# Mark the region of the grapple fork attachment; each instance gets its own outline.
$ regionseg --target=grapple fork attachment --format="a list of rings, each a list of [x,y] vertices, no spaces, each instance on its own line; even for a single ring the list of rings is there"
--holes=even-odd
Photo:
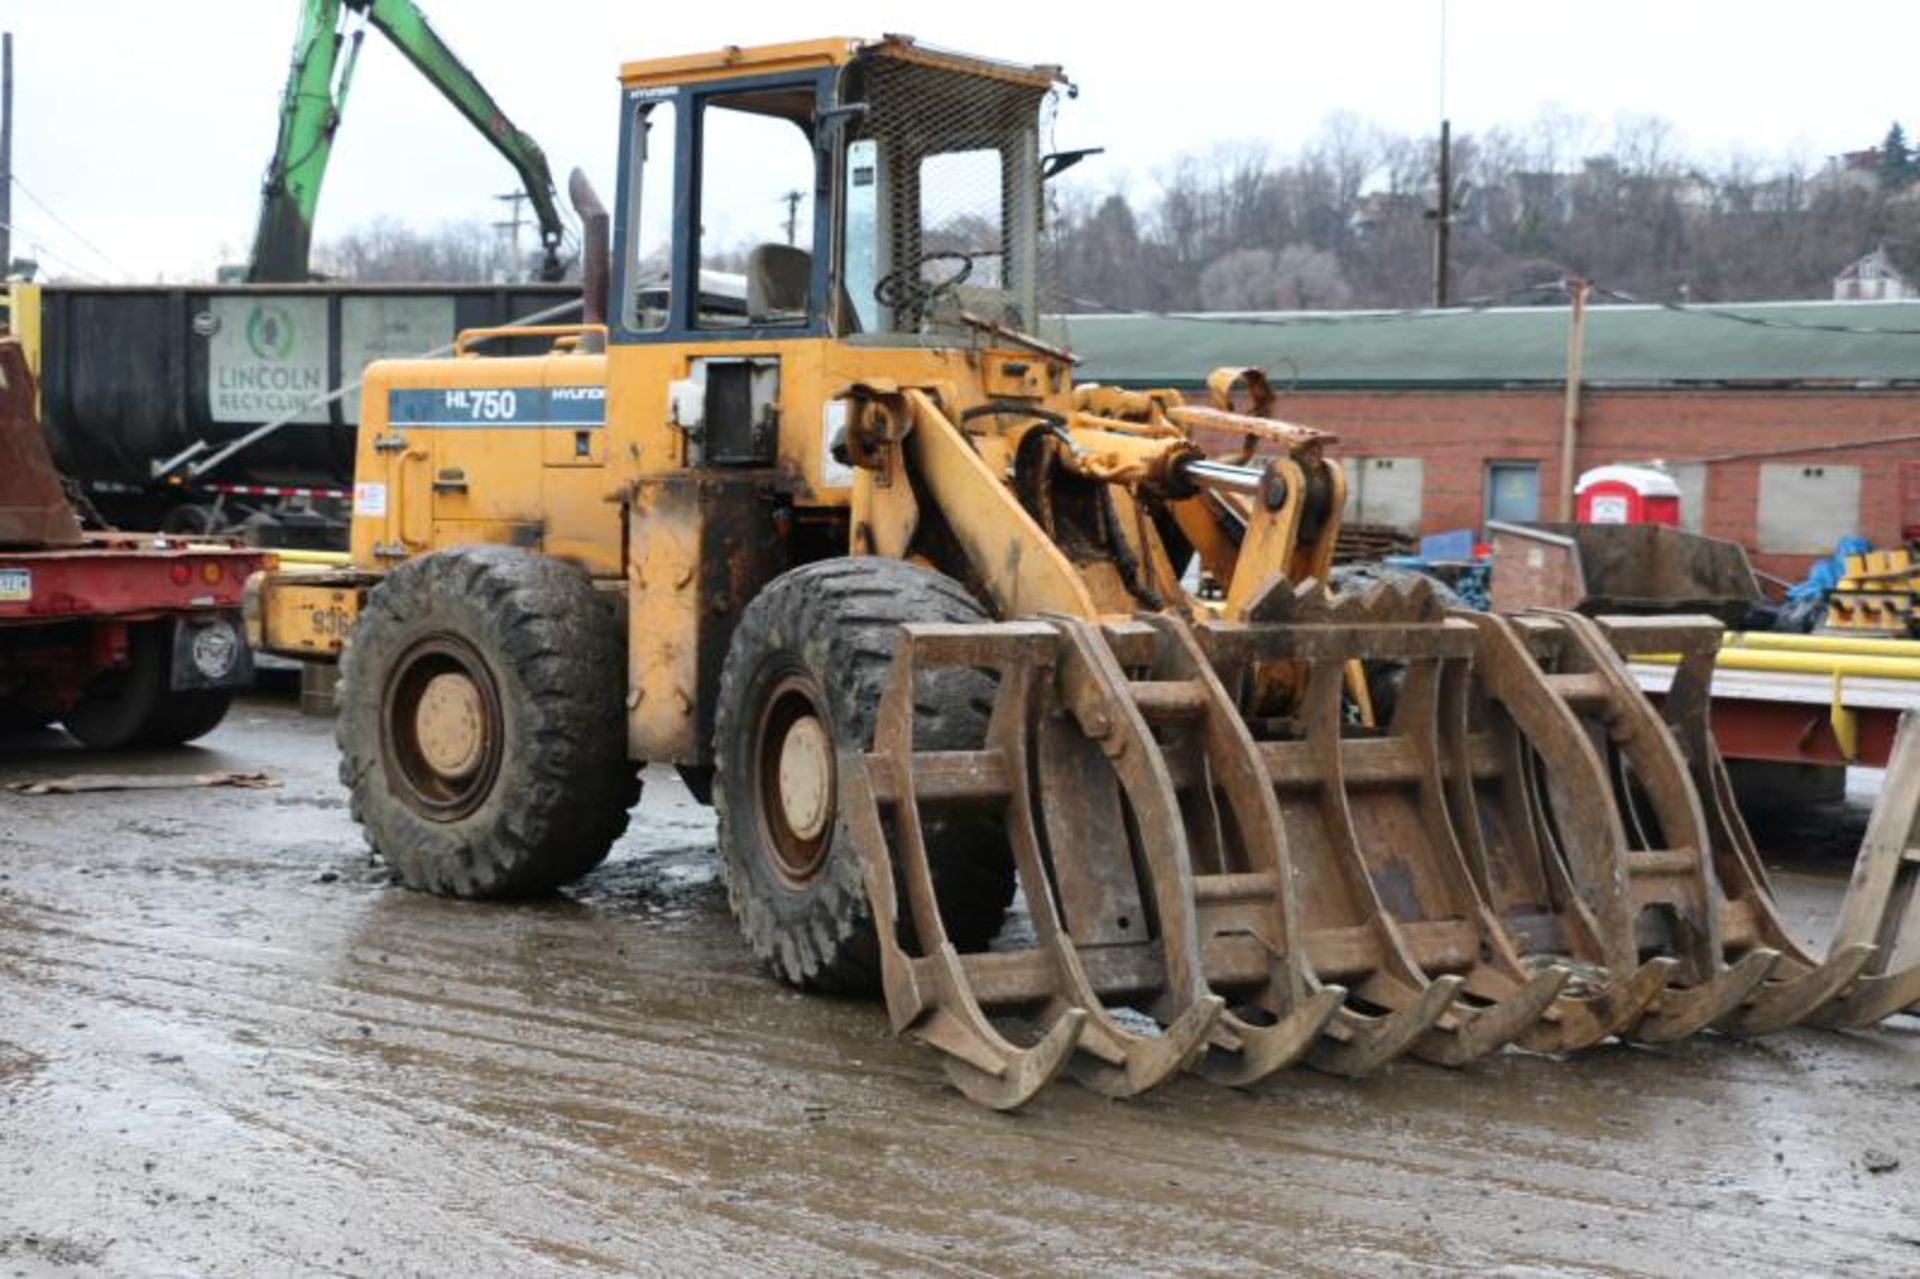
[[[1051,668],[1056,644],[1052,629],[1029,622],[993,626],[904,626],[877,715],[871,752],[843,746],[836,757],[840,794],[860,856],[880,953],[885,1000],[896,1032],[911,1032],[944,1054],[949,1078],[966,1096],[997,1109],[1017,1109],[1048,1084],[1066,1064],[1085,1032],[1089,1012],[1066,997],[1056,948],[1005,957],[997,972],[980,969],[995,956],[960,956],[945,932],[923,834],[922,801],[998,803],[1012,818],[1018,792],[1014,778],[1026,775],[1024,712],[1035,666]],[[921,663],[990,669],[1000,677],[986,740],[977,751],[916,752],[912,743],[916,670]],[[1016,1004],[1041,1020],[1045,1030],[1031,1045],[1012,1041],[986,1014],[989,1004]],[[904,886],[908,913],[902,918],[896,882]],[[1017,821],[1010,821],[1009,837],[1018,841]]]
[[[1586,898],[1576,891],[1567,865],[1557,852],[1538,805],[1536,759],[1554,760],[1562,769],[1598,769],[1600,762],[1570,719],[1553,715],[1550,701],[1525,692],[1533,687],[1530,662],[1510,631],[1477,615],[1462,615],[1478,632],[1477,668],[1494,676],[1486,681],[1461,668],[1448,669],[1441,692],[1440,735],[1450,807],[1472,881],[1509,940],[1529,966],[1558,962],[1571,965],[1576,975],[1565,991],[1517,1042],[1533,1051],[1564,1053],[1591,1046],[1630,1030],[1667,985],[1680,961],[1660,956],[1617,973],[1606,966],[1610,957],[1599,919],[1623,899],[1606,878]],[[1530,697],[1537,728],[1531,751],[1506,703],[1491,695],[1489,687]],[[1600,833],[1590,862],[1606,873],[1605,849],[1621,843],[1608,835],[1604,808],[1572,814]],[[1612,961],[1633,965],[1631,954]]]
[[[1594,621],[1572,613],[1528,614],[1511,622],[1555,699],[1578,723],[1604,766],[1594,793],[1614,816],[1608,828],[1629,889],[1629,916],[1603,920],[1615,944],[1680,960],[1674,980],[1630,1031],[1631,1037],[1652,1042],[1672,1041],[1734,1017],[1757,993],[1782,956],[1766,936],[1749,929],[1730,932],[1715,831],[1677,743]],[[1557,818],[1570,808],[1573,788],[1549,771],[1540,790],[1544,814]],[[1570,864],[1573,842],[1590,833],[1563,819],[1552,827]]]
[[[1920,1016],[1920,712],[1902,715],[1890,760],[1838,921],[1833,947],[1855,942],[1873,942],[1879,949],[1858,980],[1839,997],[1818,1011],[1812,1020],[1831,1027],[1865,1027],[1904,1010]]]
[[[1223,1013],[1224,999],[1209,990],[1195,913],[1194,884],[1175,791],[1138,708],[1112,685],[1119,672],[1097,630],[1059,620],[991,625],[904,627],[869,752],[843,751],[842,793],[851,813],[880,942],[886,994],[893,1023],[946,1053],[949,1076],[969,1096],[1002,1109],[1021,1105],[1062,1069],[1100,1092],[1124,1096],[1152,1087],[1202,1057],[1228,1059],[1248,1081],[1292,1062],[1317,1033],[1341,992],[1314,995],[1278,955],[1261,948],[1238,956],[1276,1011],[1256,1022]],[[989,804],[1001,815],[1034,931],[1031,944],[961,956],[946,942],[920,828],[925,806],[956,803]],[[997,691],[984,742],[972,750],[917,751],[911,734],[916,672],[944,664],[992,671]],[[1037,1041],[1021,1045],[999,1024],[1014,1017],[1042,1028]],[[902,929],[894,883],[905,884],[910,928]]]
[[[1920,999],[1920,873],[1920,817],[1920,734],[1905,722],[1829,952],[1823,961],[1803,947],[1782,920],[1754,841],[1742,818],[1710,723],[1711,685],[1721,628],[1709,619],[1580,618],[1571,624],[1590,629],[1620,656],[1655,652],[1677,656],[1673,679],[1660,711],[1702,802],[1713,851],[1713,867],[1723,889],[1722,932],[1729,947],[1759,945],[1778,951],[1781,957],[1767,981],[1717,1025],[1735,1034],[1758,1035],[1805,1021],[1843,1025],[1869,1024]],[[1902,913],[1911,916],[1905,951],[1900,949]]]
[[[1438,737],[1439,693],[1445,670],[1465,665],[1476,637],[1471,627],[1442,619],[1430,593],[1383,587],[1355,596],[1331,596],[1314,583],[1275,587],[1247,622],[1202,626],[1202,648],[1229,682],[1257,691],[1261,673],[1285,667],[1296,693],[1293,714],[1277,722],[1254,712],[1259,755],[1298,868],[1307,950],[1317,973],[1351,982],[1351,1000],[1309,1062],[1344,1074],[1376,1068],[1385,1053],[1405,1050],[1441,1064],[1462,1065],[1522,1036],[1547,1013],[1571,974],[1552,964],[1529,971],[1476,891],[1456,837],[1446,797]],[[1386,729],[1371,733],[1347,722],[1346,673],[1360,660],[1404,662],[1406,675]]]

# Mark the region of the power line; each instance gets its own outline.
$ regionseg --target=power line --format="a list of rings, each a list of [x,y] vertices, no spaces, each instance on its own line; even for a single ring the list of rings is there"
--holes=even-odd
[[[82,245],[125,277],[131,279],[136,275],[80,232],[52,209],[16,174],[11,175],[13,184],[46,215]]]
[[[47,258],[56,263],[64,263],[66,268],[86,278],[88,283],[109,284],[113,282],[95,272],[81,266],[63,253],[49,251],[44,242],[32,237],[29,232],[12,223],[0,221],[0,227],[26,241],[28,246],[37,256]]]

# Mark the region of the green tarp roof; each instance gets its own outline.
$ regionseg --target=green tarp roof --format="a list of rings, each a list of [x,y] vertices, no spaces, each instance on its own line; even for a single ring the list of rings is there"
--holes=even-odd
[[[1049,337],[1063,337],[1083,361],[1075,378],[1131,386],[1199,386],[1210,368],[1226,365],[1262,365],[1279,387],[1472,387],[1563,382],[1566,367],[1567,307],[1435,311],[1230,314],[1079,315],[1062,317],[1047,325]],[[1587,313],[1584,380],[1591,384],[1660,385],[1683,383],[1844,383],[1920,382],[1920,301],[1903,302],[1783,303],[1677,309],[1636,305],[1591,306]]]

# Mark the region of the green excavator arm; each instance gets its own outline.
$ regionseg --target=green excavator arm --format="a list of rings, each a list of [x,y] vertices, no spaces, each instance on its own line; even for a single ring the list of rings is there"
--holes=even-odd
[[[412,0],[301,0],[301,17],[282,107],[276,149],[266,177],[248,277],[249,282],[299,282],[307,279],[313,222],[319,193],[365,31],[351,20],[358,17],[382,32],[514,167],[534,211],[545,252],[540,272],[542,279],[558,280],[564,270],[558,254],[564,232],[548,162],[536,142],[513,125],[475,76],[442,40]]]

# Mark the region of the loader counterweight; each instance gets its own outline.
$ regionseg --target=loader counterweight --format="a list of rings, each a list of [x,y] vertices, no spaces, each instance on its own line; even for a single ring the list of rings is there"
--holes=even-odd
[[[1511,1045],[1562,1053],[1615,1037],[1667,1040],[1709,1027],[1754,1034],[1805,1019],[1874,1020],[1914,989],[1912,947],[1894,921],[1912,876],[1865,875],[1845,944],[1824,962],[1787,943],[1703,729],[1715,624],[1698,621],[1664,722],[1624,677],[1617,652],[1646,634],[1566,615],[1453,615],[1420,580],[1343,594],[1327,588],[1346,490],[1331,435],[1275,416],[1279,401],[1259,369],[1215,370],[1208,400],[1072,383],[1072,355],[1042,329],[1047,271],[1040,122],[1060,72],[963,57],[895,37],[739,48],[621,68],[621,177],[609,260],[591,264],[585,326],[465,335],[454,360],[375,364],[362,402],[351,573],[262,583],[255,611],[268,646],[306,655],[345,651],[344,775],[375,844],[414,885],[471,896],[548,889],[592,867],[624,824],[636,764],[673,764],[717,809],[730,901],[751,949],[788,982],[882,991],[893,1025],[937,1049],[961,1092],[995,1108],[1019,1107],[1063,1074],[1111,1096],[1141,1093],[1183,1072],[1246,1087],[1293,1063],[1364,1076],[1407,1054],[1458,1067]],[[495,353],[529,336],[554,343],[546,355]],[[1001,927],[1017,887],[1028,927]]]

